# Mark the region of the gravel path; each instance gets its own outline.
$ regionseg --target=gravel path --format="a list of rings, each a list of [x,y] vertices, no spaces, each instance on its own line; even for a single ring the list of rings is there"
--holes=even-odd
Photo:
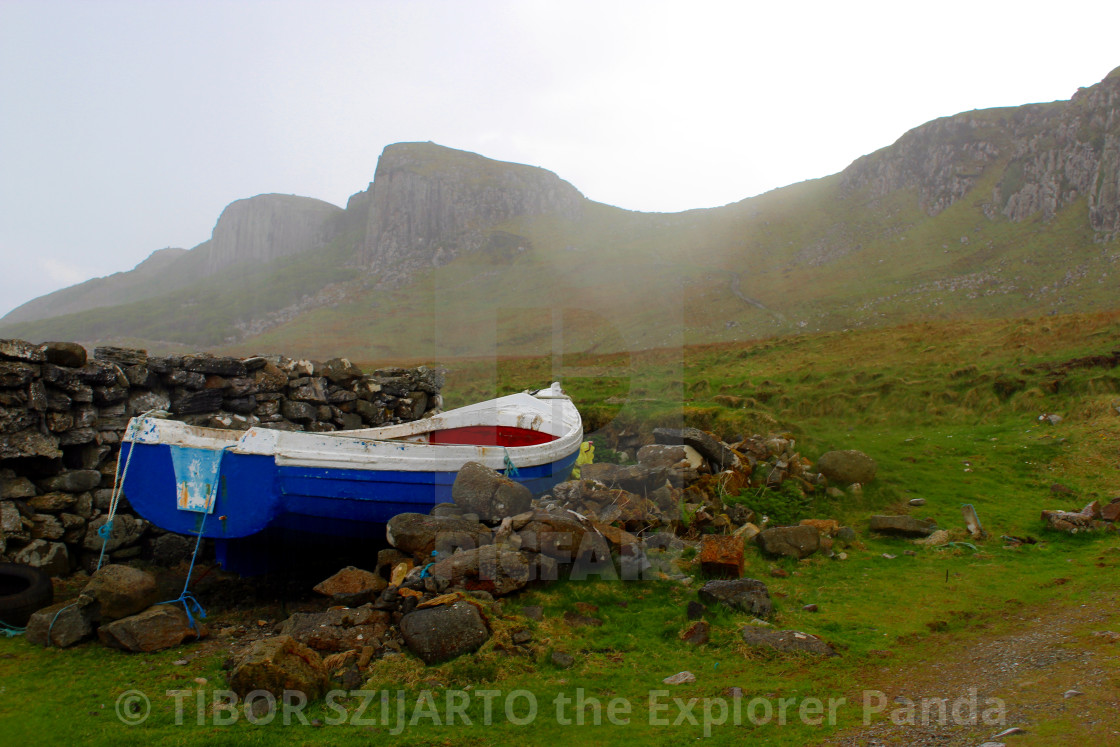
[[[1007,612],[1012,631],[960,642],[949,641],[938,660],[919,667],[885,667],[869,677],[867,689],[881,691],[885,697],[864,699],[861,693],[850,694],[848,702],[884,705],[879,716],[871,716],[871,723],[838,734],[821,744],[843,747],[893,747],[1006,745],[1010,747],[1063,744],[1092,745],[1120,744],[1120,608],[1117,593],[1101,594],[1089,604],[1041,610],[1021,608]],[[1002,734],[1008,729],[1018,729],[1018,733]]]

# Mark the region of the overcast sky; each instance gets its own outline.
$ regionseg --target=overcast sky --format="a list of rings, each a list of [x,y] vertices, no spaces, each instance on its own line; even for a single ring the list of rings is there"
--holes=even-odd
[[[1065,99],[1120,65],[1119,2],[767,2],[519,0],[317,0],[216,2],[0,0],[0,314],[35,296],[84,280],[129,269],[162,246],[192,247],[207,239],[221,210],[233,200],[270,192],[310,195],[343,206],[350,195],[368,187],[382,148],[396,141],[427,141],[552,170],[594,200],[645,212],[719,206],[802,180],[828,175],[931,119],[971,109]]]

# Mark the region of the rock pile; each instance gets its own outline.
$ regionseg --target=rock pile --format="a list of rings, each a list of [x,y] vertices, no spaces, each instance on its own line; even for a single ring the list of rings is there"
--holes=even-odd
[[[124,565],[110,563],[94,573],[76,600],[58,603],[35,612],[28,621],[26,635],[28,642],[40,646],[69,647],[96,634],[102,643],[113,648],[135,652],[150,652],[177,646],[185,640],[201,638],[207,634],[206,626],[196,620],[192,621],[181,603],[159,603],[156,579],[150,573]]]
[[[92,571],[103,543],[97,531],[106,521],[121,438],[131,417],[152,410],[164,410],[172,417],[197,426],[243,430],[256,425],[283,430],[330,431],[382,425],[417,419],[440,407],[443,372],[422,367],[381,369],[367,375],[344,357],[320,362],[273,356],[238,358],[205,354],[150,356],[143,350],[100,346],[90,358],[83,346],[69,342],[32,343],[0,339],[0,558],[45,569],[51,575],[66,575],[76,564]],[[189,555],[192,545],[183,537],[167,534],[135,516],[122,503],[106,550],[115,561],[149,554],[168,563]]]

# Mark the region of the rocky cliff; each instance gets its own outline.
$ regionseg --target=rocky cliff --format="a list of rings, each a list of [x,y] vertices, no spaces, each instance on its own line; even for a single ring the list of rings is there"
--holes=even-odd
[[[326,245],[332,237],[332,227],[329,220],[343,212],[341,208],[320,200],[292,195],[267,194],[233,202],[224,209],[214,228],[205,265],[206,274],[211,274],[235,262],[252,261],[266,261],[298,253],[313,251]]]
[[[893,145],[854,162],[842,175],[846,190],[867,190],[874,199],[905,189],[916,189],[920,207],[931,217],[938,214],[970,192],[992,168],[999,169],[991,191],[973,198],[984,200],[984,212],[991,220],[1002,216],[1018,223],[1036,215],[1048,221],[1061,209],[1085,197],[1088,222],[1100,240],[1112,238],[1120,229],[1120,67],[1098,84],[1078,91],[1069,101],[969,112],[931,122],[909,131]]]
[[[366,267],[390,282],[406,279],[418,268],[444,265],[460,255],[477,250],[486,245],[494,229],[514,218],[552,213],[569,220],[577,217],[585,201],[579,191],[548,170],[497,161],[429,143],[404,143],[388,146],[382,154],[368,192],[368,223],[361,256]]]

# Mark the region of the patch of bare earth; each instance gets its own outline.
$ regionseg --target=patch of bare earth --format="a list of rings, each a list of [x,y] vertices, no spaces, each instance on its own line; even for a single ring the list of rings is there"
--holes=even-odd
[[[850,694],[847,701],[857,705],[866,723],[834,735],[822,743],[839,747],[924,747],[977,746],[990,742],[1010,747],[1063,744],[1092,745],[1120,744],[1120,609],[1116,592],[1098,594],[1089,604],[1059,605],[1046,609],[1010,608],[1005,619],[1012,629],[960,642],[948,638],[936,659],[923,665],[885,667],[867,677],[865,691]],[[1019,732],[1003,734],[1014,727]]]

